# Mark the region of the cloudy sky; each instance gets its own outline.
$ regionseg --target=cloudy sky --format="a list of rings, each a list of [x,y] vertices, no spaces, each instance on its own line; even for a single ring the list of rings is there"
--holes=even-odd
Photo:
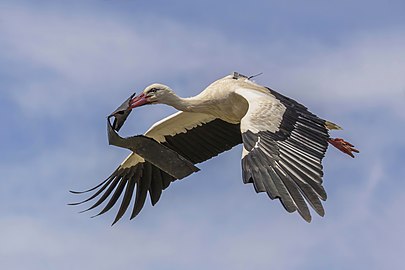
[[[403,1],[210,1],[161,0],[37,1],[14,1],[0,0],[0,110],[3,120],[0,136],[0,269],[164,269],[402,269],[405,246],[404,212],[405,198],[405,142],[405,5]],[[264,73],[255,80],[305,104],[313,112],[342,126],[344,130],[333,133],[353,143],[362,151],[354,160],[330,147],[324,162],[325,171],[324,184],[328,193],[325,218],[315,216],[309,225],[297,215],[285,212],[278,201],[271,201],[263,194],[257,195],[251,185],[242,184],[240,169],[240,146],[200,165],[202,171],[170,186],[154,208],[147,204],[137,219],[130,222],[127,216],[111,228],[114,212],[90,219],[91,213],[77,214],[84,208],[66,205],[79,199],[67,191],[92,187],[108,176],[129,152],[108,146],[105,129],[105,117],[133,92],[138,92],[150,83],[161,82],[169,85],[183,96],[193,96],[211,82],[234,71],[249,74]],[[121,133],[125,135],[142,133],[155,121],[174,111],[159,105],[141,108],[131,115]]]

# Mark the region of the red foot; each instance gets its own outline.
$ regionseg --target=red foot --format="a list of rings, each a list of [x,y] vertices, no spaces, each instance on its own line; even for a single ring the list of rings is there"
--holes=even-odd
[[[354,156],[353,152],[358,153],[359,153],[359,150],[355,149],[353,145],[340,138],[332,138],[327,141],[330,143],[341,151],[349,155],[354,158]]]

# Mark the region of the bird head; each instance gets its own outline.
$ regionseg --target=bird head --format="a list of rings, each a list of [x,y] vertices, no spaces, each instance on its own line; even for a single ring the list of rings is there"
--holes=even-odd
[[[151,85],[150,85],[143,90],[139,95],[131,99],[130,103],[130,107],[131,109],[142,106],[148,104],[163,103],[175,94],[173,92],[168,86],[161,84],[156,83]]]
[[[129,115],[132,109],[148,104],[162,103],[166,103],[174,98],[175,96],[174,92],[167,86],[162,84],[155,83],[145,88],[139,95],[134,97],[135,94],[132,95],[121,105],[112,113],[108,116],[108,120],[109,119],[114,116],[114,121],[112,127],[115,131],[119,131]]]

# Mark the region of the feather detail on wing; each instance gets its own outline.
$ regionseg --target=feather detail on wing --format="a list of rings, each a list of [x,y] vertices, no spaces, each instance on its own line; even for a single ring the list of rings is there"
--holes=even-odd
[[[329,135],[324,121],[308,111],[306,107],[270,89],[261,91],[245,88],[241,88],[235,91],[249,102],[249,109],[241,121],[242,140],[244,146],[242,160],[243,178],[245,183],[253,183],[256,192],[266,192],[271,199],[279,199],[288,212],[297,211],[306,221],[310,222],[311,218],[307,203],[320,215],[324,216],[324,210],[320,200],[326,200],[327,195],[322,185],[322,160],[328,146]]]
[[[239,124],[232,124],[205,114],[198,113],[178,112],[154,124],[144,135],[154,139],[163,145],[175,151],[183,157],[195,164],[202,162],[230,149],[234,146],[242,142]],[[117,222],[124,214],[128,208],[131,200],[135,201],[134,202],[131,219],[137,216],[143,207],[148,193],[153,206],[157,203],[161,196],[162,191],[167,188],[170,184],[177,179],[162,170],[135,153],[131,153],[113,173],[105,181],[93,188],[82,192],[72,192],[79,193],[94,192],[88,199],[72,205],[82,204],[89,201],[96,200],[94,204],[84,211],[90,210],[99,206],[104,202],[108,201],[104,207],[97,215],[100,215],[110,210],[117,202],[119,197],[123,197],[115,219],[113,224]]]

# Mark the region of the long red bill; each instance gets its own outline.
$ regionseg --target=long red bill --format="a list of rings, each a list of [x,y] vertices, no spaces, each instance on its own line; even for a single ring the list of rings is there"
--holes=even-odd
[[[130,104],[130,108],[132,109],[138,107],[139,107],[148,103],[148,101],[145,94],[142,92],[137,96],[132,99],[131,98]]]

